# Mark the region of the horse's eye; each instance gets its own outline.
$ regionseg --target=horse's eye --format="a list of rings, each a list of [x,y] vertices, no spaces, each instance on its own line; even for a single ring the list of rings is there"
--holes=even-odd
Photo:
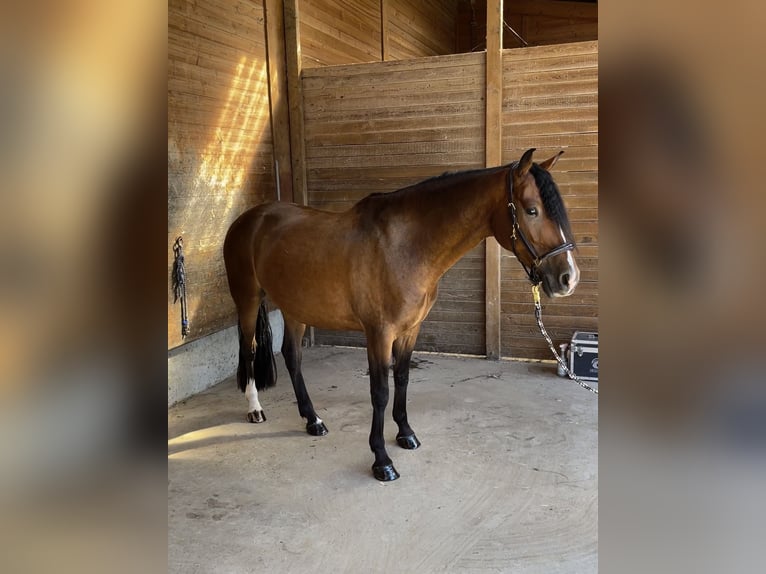
[[[538,212],[539,211],[535,208],[529,208],[524,211],[530,216],[537,216]]]

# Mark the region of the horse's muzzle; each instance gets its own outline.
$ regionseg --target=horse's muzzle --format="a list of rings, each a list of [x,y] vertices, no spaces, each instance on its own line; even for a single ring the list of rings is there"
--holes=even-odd
[[[548,297],[565,297],[571,295],[579,282],[580,276],[580,270],[569,252],[559,257],[565,260],[558,265],[552,264],[543,272],[542,268],[539,272],[542,283],[543,289]]]

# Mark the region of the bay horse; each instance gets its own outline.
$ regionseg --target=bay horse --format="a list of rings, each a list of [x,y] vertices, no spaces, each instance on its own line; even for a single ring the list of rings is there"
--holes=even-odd
[[[374,455],[373,476],[381,482],[399,478],[384,445],[384,411],[389,401],[388,371],[393,354],[395,387],[392,418],[398,424],[397,445],[410,450],[421,445],[408,421],[406,403],[410,360],[422,322],[436,301],[438,280],[468,251],[490,235],[503,247],[515,253],[533,283],[541,283],[549,298],[571,295],[579,281],[579,270],[573,258],[574,241],[562,199],[549,171],[564,151],[539,164],[532,162],[533,148],[525,152],[519,161],[500,167],[448,173],[390,193],[376,193],[362,199],[345,212],[328,212],[283,202],[264,203],[245,212],[233,222],[226,235],[223,252],[230,290],[238,314],[239,330],[238,385],[249,401],[248,420],[257,424],[266,420],[257,392],[274,383],[274,361],[269,342],[262,336],[268,330],[265,295],[282,311],[285,325],[281,350],[294,388],[300,416],[307,420],[306,431],[313,436],[327,435],[328,429],[315,411],[301,372],[302,338],[307,324],[324,329],[363,331],[366,336],[373,415],[369,444]]]

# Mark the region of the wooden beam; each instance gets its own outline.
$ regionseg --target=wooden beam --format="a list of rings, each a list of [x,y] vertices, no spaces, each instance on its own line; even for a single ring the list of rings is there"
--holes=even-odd
[[[278,183],[279,197],[280,201],[293,202],[294,198],[293,193],[290,134],[287,80],[286,74],[287,70],[285,49],[284,4],[283,0],[265,0],[264,4],[269,92],[270,113],[275,164],[275,178]]]
[[[486,166],[491,168],[502,164],[502,99],[503,79],[502,52],[503,20],[503,0],[487,0],[486,103],[486,146],[485,150]],[[500,358],[501,326],[500,273],[500,246],[494,238],[490,237],[485,241],[486,259],[486,284],[485,299],[486,321],[486,358],[496,360]]]
[[[381,28],[381,61],[387,61],[389,58],[389,15],[388,4],[390,0],[380,0]]]
[[[291,153],[292,181],[293,202],[303,205],[307,204],[306,174],[305,165],[305,146],[302,85],[302,65],[299,12],[299,0],[284,0],[284,12],[285,46],[287,70],[287,89],[289,106],[290,147]]]
[[[306,182],[305,151],[305,134],[303,108],[303,90],[301,40],[300,33],[299,0],[284,0],[284,19],[288,98],[289,104],[289,115],[293,193],[293,201],[300,205],[308,205],[308,195]],[[315,337],[314,326],[309,326],[301,344],[313,347]]]

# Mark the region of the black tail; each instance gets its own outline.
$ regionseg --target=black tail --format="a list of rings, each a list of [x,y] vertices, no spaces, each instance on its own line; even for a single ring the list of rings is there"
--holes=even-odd
[[[248,346],[243,345],[243,335],[241,326],[238,326],[240,348],[237,375],[238,388],[245,393],[248,382],[247,364],[250,360],[257,391],[276,385],[277,376],[276,362],[272,350],[272,333],[265,304],[265,302],[261,302],[256,323],[256,349],[254,358],[252,352],[246,353],[241,350],[253,347],[251,342]]]
[[[255,384],[258,391],[275,385],[277,378],[277,369],[272,347],[272,333],[264,300],[260,305],[256,325],[256,349],[254,363]]]

